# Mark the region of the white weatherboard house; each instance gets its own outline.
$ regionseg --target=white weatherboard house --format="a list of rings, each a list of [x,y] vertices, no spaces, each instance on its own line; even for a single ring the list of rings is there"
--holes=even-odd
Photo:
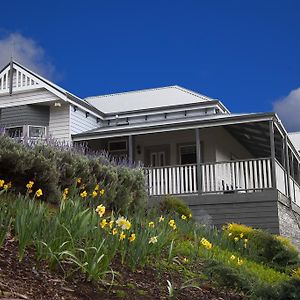
[[[0,71],[0,127],[4,128],[8,135],[36,139],[49,137],[68,142],[86,142],[92,150],[106,150],[115,156],[142,163],[145,167],[147,186],[150,198],[156,198],[169,194],[177,195],[186,201],[193,210],[195,218],[219,225],[232,221],[239,222],[289,236],[300,246],[300,177],[299,134],[289,135],[275,113],[233,114],[219,101],[178,86],[174,86],[91,97],[81,99],[35,73],[16,62],[12,61]]]

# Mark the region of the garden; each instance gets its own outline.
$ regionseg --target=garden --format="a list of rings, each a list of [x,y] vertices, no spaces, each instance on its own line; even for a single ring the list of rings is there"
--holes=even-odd
[[[300,299],[300,261],[298,252],[288,239],[240,224],[226,224],[222,229],[195,222],[191,211],[180,199],[168,195],[156,206],[148,206],[143,173],[139,166],[129,165],[123,161],[115,161],[103,153],[88,153],[82,148],[70,148],[65,145],[19,143],[3,136],[0,140],[0,298],[37,299]]]

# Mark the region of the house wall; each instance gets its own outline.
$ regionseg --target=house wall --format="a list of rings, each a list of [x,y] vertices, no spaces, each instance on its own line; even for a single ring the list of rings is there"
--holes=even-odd
[[[50,136],[61,141],[71,142],[70,123],[70,111],[71,109],[69,104],[63,104],[59,107],[51,106],[50,107],[49,130],[49,132],[48,130]]]
[[[100,124],[97,123],[97,118],[91,115],[90,114],[87,118],[86,116],[86,112],[78,108],[75,112],[72,106],[70,109],[70,128],[71,134],[75,134],[79,133],[100,127]]]
[[[188,204],[192,211],[194,219],[202,224],[213,225],[219,227],[227,223],[233,222],[240,223],[257,228],[265,229],[274,234],[279,234],[279,222],[277,205],[278,193],[276,190],[265,190],[265,191],[253,193],[237,193],[217,195],[184,195],[178,196]],[[149,203],[154,205],[162,198],[158,197],[150,197]]]
[[[200,130],[200,137],[204,162],[226,161],[230,160],[233,156],[237,158],[252,158],[252,155],[241,145],[222,127],[213,127],[211,128],[205,128]],[[186,130],[184,131],[174,131],[135,136],[134,141],[135,147],[134,160],[145,162],[146,161],[146,153],[145,149],[153,147],[153,149],[160,145],[169,145],[170,149],[170,157],[169,161],[170,165],[175,165],[179,163],[178,146],[181,144],[195,144],[195,130]],[[140,155],[137,150],[138,145],[140,146],[141,152]]]
[[[280,235],[287,237],[300,249],[300,208],[296,205],[294,204],[290,205],[290,200],[281,194],[279,194],[278,208],[279,222],[279,231]]]
[[[227,130],[222,127],[219,127],[217,131],[214,132],[214,136],[216,143],[216,161],[227,161],[233,159],[242,159],[253,158],[252,154],[233,137]]]
[[[49,126],[49,106],[33,105],[23,105],[19,106],[2,108],[0,112],[0,127],[7,127],[27,125],[45,126]]]

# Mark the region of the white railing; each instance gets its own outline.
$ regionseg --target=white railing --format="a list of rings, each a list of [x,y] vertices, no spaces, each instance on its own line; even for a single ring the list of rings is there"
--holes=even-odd
[[[202,191],[204,193],[217,192],[258,190],[272,188],[271,165],[271,159],[267,158],[261,159],[253,159],[237,161],[223,162],[204,164],[201,165]]]
[[[276,180],[276,184],[277,188],[282,194],[287,195],[286,177],[286,172],[283,166],[276,160],[275,164]]]
[[[215,193],[235,191],[252,191],[272,188],[271,163],[271,158],[263,158],[261,159],[253,159],[238,161],[207,163],[200,165],[200,172],[201,184],[199,192],[204,193]],[[146,183],[148,187],[150,195],[184,194],[198,193],[197,169],[197,165],[184,165],[180,166],[174,166],[146,168]]]
[[[146,183],[149,189],[149,194],[152,195],[180,194],[188,194],[197,192],[197,184],[196,165],[184,165],[182,166],[173,166],[154,168],[146,168],[146,175],[147,181]]]

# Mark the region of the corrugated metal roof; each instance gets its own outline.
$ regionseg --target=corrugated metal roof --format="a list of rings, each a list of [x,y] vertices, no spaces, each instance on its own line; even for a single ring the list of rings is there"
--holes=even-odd
[[[143,109],[161,108],[183,104],[187,104],[211,101],[212,100],[216,100],[189,90],[178,86],[168,86],[159,88],[149,89],[120,93],[91,97],[87,97],[85,100],[99,110],[107,114],[118,113],[124,111],[133,111]]]

